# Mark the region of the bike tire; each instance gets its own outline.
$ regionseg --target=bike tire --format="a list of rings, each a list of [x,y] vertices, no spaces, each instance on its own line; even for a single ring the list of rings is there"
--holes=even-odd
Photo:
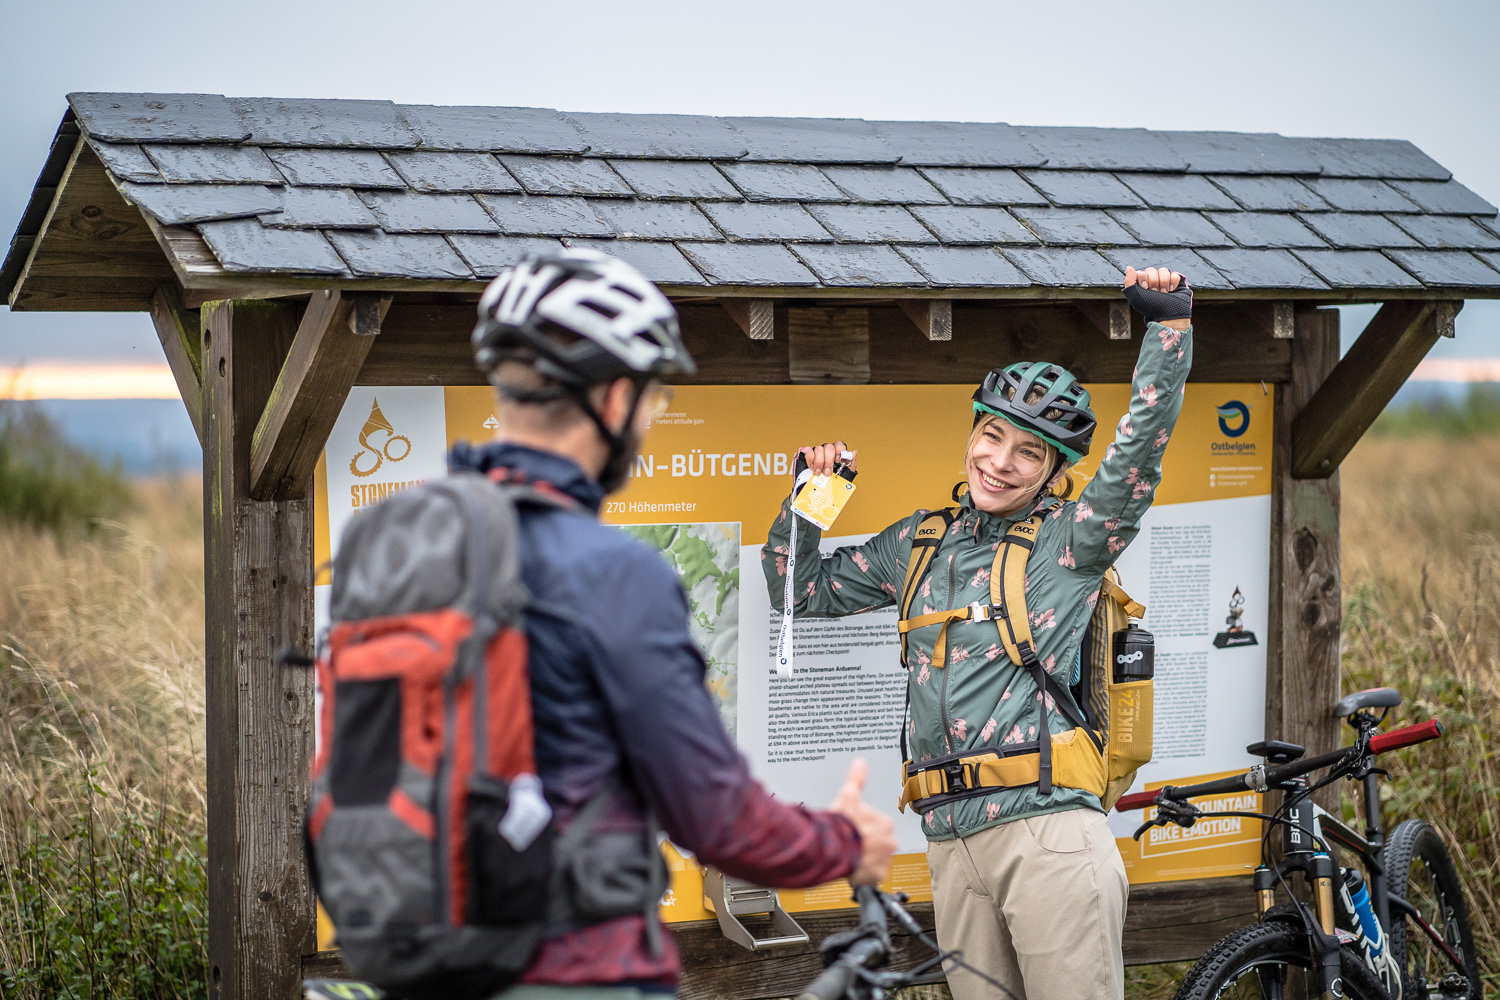
[[[1477,958],[1466,902],[1454,862],[1438,831],[1421,819],[1407,819],[1396,826],[1383,850],[1384,875],[1387,891],[1412,903],[1461,957],[1469,984],[1469,1000],[1479,1000],[1481,987],[1477,967]],[[1412,920],[1393,906],[1391,910],[1390,947],[1393,958],[1401,972],[1404,997],[1426,997],[1433,980],[1452,970],[1452,964]]]
[[[1177,991],[1174,1000],[1251,1000],[1266,996],[1261,972],[1280,978],[1284,987],[1297,983],[1304,984],[1302,995],[1314,997],[1322,996],[1306,933],[1299,923],[1272,920],[1236,930],[1225,936],[1196,962]],[[1374,974],[1354,952],[1344,946],[1340,955],[1344,995],[1349,1000],[1390,1000],[1389,995]]]

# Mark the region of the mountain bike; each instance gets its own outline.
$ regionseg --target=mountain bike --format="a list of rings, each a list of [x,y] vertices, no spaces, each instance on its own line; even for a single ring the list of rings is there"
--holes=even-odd
[[[1170,822],[1187,829],[1200,818],[1237,816],[1264,819],[1263,861],[1252,876],[1261,922],[1229,933],[1197,961],[1180,986],[1175,1000],[1218,998],[1348,997],[1354,1000],[1479,999],[1480,984],[1468,913],[1455,866],[1437,831],[1422,819],[1405,819],[1385,839],[1380,808],[1377,755],[1441,737],[1443,729],[1437,719],[1383,733],[1379,726],[1401,699],[1397,691],[1383,688],[1356,692],[1341,700],[1334,709],[1358,733],[1354,745],[1303,760],[1304,747],[1279,741],[1253,743],[1246,751],[1266,761],[1237,776],[1123,796],[1114,807],[1120,811],[1155,807],[1134,836]],[[1341,778],[1363,782],[1365,828],[1362,835],[1311,801],[1310,794]],[[1202,810],[1189,800],[1200,796],[1281,790],[1283,799],[1274,813]],[[1281,830],[1281,859],[1267,862],[1271,834]],[[1288,876],[1302,872],[1307,899],[1295,895]],[[1358,863],[1344,868],[1338,861],[1342,850]],[[1326,775],[1310,785],[1307,775],[1326,769]]]

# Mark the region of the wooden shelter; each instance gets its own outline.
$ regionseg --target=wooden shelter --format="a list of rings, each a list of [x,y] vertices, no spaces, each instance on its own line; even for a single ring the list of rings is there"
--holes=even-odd
[[[1128,381],[1139,331],[1116,291],[1123,264],[1171,264],[1198,287],[1196,381],[1265,381],[1276,393],[1267,734],[1323,749],[1339,738],[1328,710],[1339,692],[1339,463],[1439,335],[1449,335],[1464,298],[1500,296],[1500,239],[1495,210],[1408,142],[947,123],[557,113],[541,109],[397,106],[388,102],[252,99],[176,94],[74,94],[0,273],[0,288],[14,310],[150,311],[203,447],[206,546],[210,953],[215,998],[292,997],[303,970],[316,965],[313,898],[302,867],[300,829],[314,719],[311,675],[272,664],[276,649],[313,641],[311,483],[315,463],[351,385],[480,384],[468,347],[476,299],[488,278],[530,249],[601,245],[638,265],[677,302],[701,383],[973,383],[998,359],[1045,354],[1092,382]],[[1248,914],[1251,894],[1177,883],[1136,888],[1126,942],[1132,962],[1188,958]],[[682,927],[686,996],[783,997],[813,974],[814,949],[751,954],[709,925]],[[1342,361],[1335,303],[1384,303]],[[803,922],[815,936],[848,918],[833,913]]]

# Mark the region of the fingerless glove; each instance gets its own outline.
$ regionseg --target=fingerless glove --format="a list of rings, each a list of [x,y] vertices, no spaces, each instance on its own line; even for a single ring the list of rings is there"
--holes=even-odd
[[[1142,315],[1148,323],[1191,318],[1193,294],[1185,275],[1176,289],[1170,292],[1163,292],[1152,290],[1138,283],[1124,289],[1124,294],[1133,309]]]

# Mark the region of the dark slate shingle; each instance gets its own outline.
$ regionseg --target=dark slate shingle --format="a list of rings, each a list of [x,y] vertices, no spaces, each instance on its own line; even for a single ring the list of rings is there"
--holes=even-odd
[[[1420,287],[1421,283],[1384,255],[1372,250],[1303,250],[1296,255],[1332,287],[1380,288],[1385,287]]]
[[[1030,205],[1045,206],[1050,203],[1017,173],[1009,169],[961,168],[929,168],[922,172],[955,204],[984,205]]]
[[[740,190],[752,201],[778,200],[815,201],[844,201],[847,197],[817,168],[808,164],[755,163],[720,163],[719,167]]]
[[[990,248],[972,247],[940,247],[906,246],[898,251],[922,273],[934,286],[1017,287],[1031,285],[1030,280],[1009,261]]]
[[[588,145],[580,136],[576,127],[552,109],[499,107],[403,105],[397,108],[401,116],[421,138],[422,148],[436,150],[549,154],[577,154],[587,151]]]
[[[568,246],[599,250],[617,257],[633,265],[653,282],[680,285],[706,285],[706,281],[675,245],[669,242],[637,240],[590,240],[568,239]]]
[[[178,183],[261,184],[284,185],[285,179],[260,148],[252,146],[168,145],[149,145],[143,149],[168,181]]]
[[[600,200],[592,203],[598,214],[609,222],[620,236],[644,239],[677,240],[720,240],[722,236],[696,206],[688,202],[653,202]]]
[[[1138,241],[1102,210],[1063,208],[1015,208],[1014,213],[1047,243],[1057,245],[1080,244],[1107,245],[1132,245]]]
[[[499,158],[529,193],[537,194],[611,196],[629,197],[633,194],[628,184],[614,172],[604,160],[573,157],[546,157],[511,155],[503,155]]]
[[[1379,180],[1369,179],[1343,179],[1309,178],[1304,181],[1312,190],[1335,208],[1350,211],[1413,212],[1420,211],[1415,205],[1394,189]]]
[[[139,185],[126,182],[121,185],[121,191],[129,199],[164,225],[178,225],[202,221],[239,218],[280,211],[282,202],[281,193],[265,186],[240,185],[228,186],[198,185]]]
[[[1452,174],[1406,140],[1370,139],[1301,138],[1296,140],[1320,164],[1322,176],[1335,178],[1344,177],[1445,180]]]
[[[1298,216],[1308,226],[1336,247],[1355,248],[1408,247],[1420,245],[1413,237],[1384,216],[1372,213],[1313,212]]]
[[[375,214],[384,230],[391,233],[438,233],[499,232],[500,226],[470,194],[418,194],[406,192],[364,192],[360,197]]]
[[[1475,255],[1487,263],[1498,272],[1500,272],[1500,252],[1486,251],[1476,251]]]
[[[680,249],[713,283],[724,285],[801,286],[818,284],[816,276],[784,246],[779,244],[715,243],[684,243]]]
[[[1292,174],[1316,175],[1319,171],[1319,163],[1298,141],[1272,133],[1198,132],[1159,132],[1187,161],[1189,170],[1195,173]]]
[[[946,244],[993,244],[997,243],[1032,244],[1038,242],[1036,236],[1019,223],[1016,218],[1003,208],[943,205],[939,206],[918,206],[911,209],[913,213]]]
[[[633,159],[610,160],[610,165],[621,175],[640,197],[651,199],[694,199],[739,201],[743,197],[735,186],[710,163],[698,161],[684,161]]]
[[[270,157],[292,184],[310,186],[405,189],[406,184],[377,151],[369,150],[291,149],[275,149],[268,152]]]
[[[909,167],[853,166],[828,166],[822,170],[836,185],[850,196],[851,200],[867,203],[946,204],[946,200],[938,190],[915,170]]]
[[[492,154],[473,152],[436,152],[422,151],[388,153],[388,161],[415,191],[429,193],[489,192],[496,193],[520,192],[521,188]]]
[[[746,153],[743,159],[752,162],[853,163],[896,163],[900,157],[884,140],[870,123],[860,119],[835,119],[746,117],[723,119],[745,142]]]
[[[83,93],[68,94],[68,100],[84,131],[96,140],[129,142],[240,142],[250,137],[250,131],[223,95],[197,94]]]
[[[1020,127],[1016,130],[1046,159],[1046,167],[1057,169],[1175,171],[1185,171],[1188,162],[1162,134],[1140,129],[1112,129],[1088,127]]]
[[[613,236],[615,231],[595,210],[591,204],[579,197],[552,197],[479,194],[477,198],[506,233],[518,235],[587,236]]]
[[[442,236],[433,234],[388,234],[378,230],[366,231],[337,231],[326,234],[352,270],[359,275],[428,279],[454,278],[465,279],[472,277],[470,268]]]
[[[1204,249],[1199,253],[1237,288],[1305,289],[1324,289],[1325,283],[1288,251],[1279,249]]]
[[[110,173],[119,180],[143,183],[162,183],[164,179],[156,166],[146,155],[140,146],[132,144],[117,144],[96,142],[89,144]]]
[[[1143,243],[1164,246],[1229,246],[1234,242],[1200,212],[1139,209],[1115,209],[1109,214]]]
[[[563,250],[563,244],[555,239],[539,237],[522,237],[495,235],[454,234],[448,238],[450,243],[478,276],[488,278],[497,275],[500,271],[517,263],[528,254],[552,254]]]
[[[275,214],[261,216],[263,225],[280,228],[378,228],[379,224],[375,216],[353,191],[347,189],[290,187],[284,190],[282,212]]]
[[[1427,212],[1446,214],[1494,216],[1497,208],[1457,181],[1392,180],[1387,182]]]
[[[1160,173],[1122,173],[1117,178],[1150,206],[1159,209],[1234,209],[1238,207],[1235,202],[1201,175]]]
[[[839,286],[926,285],[926,278],[891,247],[883,245],[816,244],[800,244],[793,250],[826,286]]]
[[[827,241],[833,237],[802,205],[794,203],[705,203],[700,206],[720,229],[731,238],[745,240],[807,241]]]
[[[1005,249],[1004,255],[1028,276],[1034,284],[1049,286],[1076,287],[1118,287],[1122,280],[1122,273],[1096,251],[1080,249]]]
[[[1123,280],[1123,274],[1127,266],[1135,267],[1139,270],[1147,267],[1164,267],[1183,274],[1194,288],[1206,290],[1228,290],[1232,285],[1196,251],[1186,248],[1153,246],[1138,248],[1105,250],[1104,255],[1119,272],[1119,280]]]
[[[389,101],[262,98],[231,98],[229,102],[249,129],[253,144],[264,146],[357,147],[372,149],[409,149],[417,146],[421,138],[399,117],[395,104]]]
[[[1500,238],[1469,218],[1451,215],[1402,215],[1393,217],[1392,221],[1412,235],[1423,246],[1434,249],[1500,249]]]
[[[1328,204],[1295,178],[1287,176],[1214,175],[1210,179],[1246,209],[1254,211],[1315,211],[1327,209]]]
[[[1000,123],[877,121],[871,123],[887,144],[901,156],[901,163],[914,166],[1041,166],[1046,159],[1032,147],[1019,129]]]
[[[809,211],[841,242],[900,242],[933,243],[937,240],[905,207],[898,205],[841,205],[822,204],[809,206]]]
[[[577,127],[593,156],[632,157],[697,160],[738,158],[746,153],[746,142],[721,118],[699,115],[587,113],[561,112]]]
[[[265,228],[254,218],[202,223],[196,227],[225,270],[239,272],[284,272],[346,275],[349,271],[322,233],[315,231]]]
[[[1088,171],[1030,170],[1022,172],[1022,176],[1041,191],[1055,205],[1062,207],[1136,207],[1143,204],[1142,200],[1112,175],[1107,173]]]
[[[1391,257],[1429,286],[1460,286],[1489,287],[1500,286],[1500,273],[1490,269],[1476,256],[1464,251],[1394,249],[1387,252]]]
[[[1262,212],[1209,212],[1208,218],[1226,232],[1242,247],[1324,247],[1326,243],[1291,214]]]

